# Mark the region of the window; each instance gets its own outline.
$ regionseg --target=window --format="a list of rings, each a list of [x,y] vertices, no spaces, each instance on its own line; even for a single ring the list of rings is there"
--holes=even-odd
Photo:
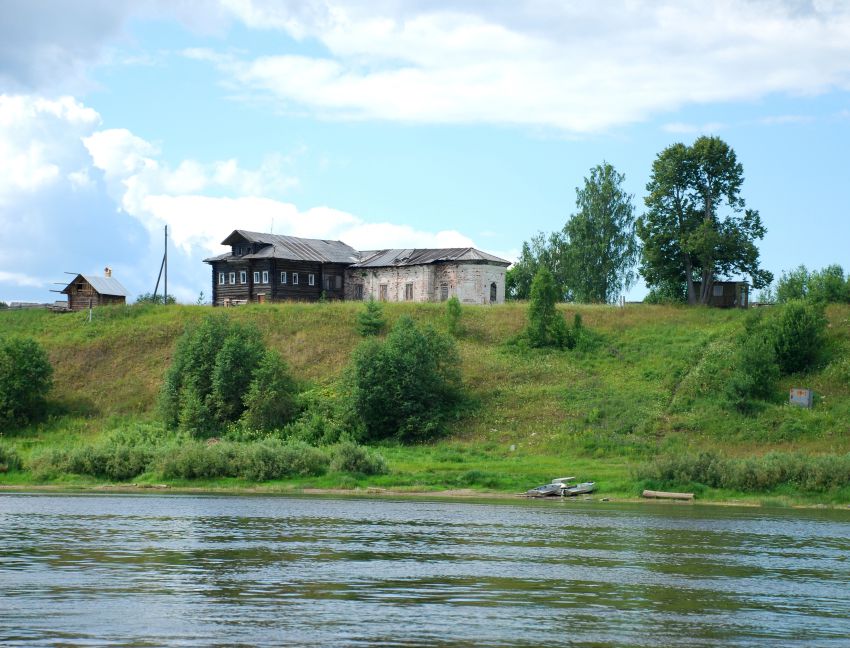
[[[287,282],[287,272],[283,270],[280,274],[280,283],[282,284],[286,284]]]
[[[244,271],[240,271],[240,283],[243,284],[247,283],[247,271],[242,270]]]
[[[225,283],[225,273],[223,272],[219,272],[218,275],[218,284],[220,285],[224,285]]]
[[[293,272],[295,273],[292,273],[292,284],[294,285],[298,285],[299,283],[299,276],[297,272]]]
[[[713,296],[716,297],[722,297],[724,292],[724,286],[721,284],[715,284],[713,287]]]
[[[332,288],[333,277],[327,276],[325,278],[325,290],[329,292]]]
[[[260,283],[260,275],[259,271],[255,271],[253,274],[253,282],[256,284]]]
[[[315,276],[313,273],[309,273],[308,276],[308,285],[310,286],[314,286],[315,284]]]
[[[363,286],[362,284],[358,284],[354,286],[354,291],[355,299],[358,300],[362,300],[363,298],[364,293]]]
[[[334,277],[335,281],[335,289],[338,290],[342,289],[342,276],[338,275]]]
[[[440,283],[440,301],[447,301],[449,292],[448,283]]]
[[[236,273],[234,272],[230,272],[229,275],[229,284],[233,285],[234,284],[236,283]]]
[[[405,300],[409,301],[413,300],[413,283],[406,283],[405,286]]]
[[[382,301],[388,301],[388,284],[381,284],[379,287],[379,299]]]
[[[267,271],[263,271],[262,274],[262,283],[264,284],[268,284],[269,282],[269,272]]]

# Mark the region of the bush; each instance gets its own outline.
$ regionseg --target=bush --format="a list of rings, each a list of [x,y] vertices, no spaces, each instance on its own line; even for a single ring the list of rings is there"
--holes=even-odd
[[[557,310],[558,290],[551,274],[545,266],[541,266],[532,281],[526,335],[529,345],[533,347],[553,347],[562,348],[569,343],[569,331],[563,317]]]
[[[451,296],[446,303],[446,310],[445,314],[448,331],[451,335],[456,337],[461,334],[462,331],[460,322],[462,314],[462,310],[460,302],[456,296]]]
[[[376,336],[383,332],[386,324],[381,304],[370,297],[370,299],[366,302],[364,310],[359,313],[357,319],[357,329],[362,337]]]
[[[226,317],[209,316],[195,327],[188,327],[178,342],[173,361],[166,375],[160,398],[160,411],[167,426],[185,431],[197,436],[207,436],[241,419],[248,426],[266,429],[281,427],[295,415],[295,383],[288,375],[285,364],[277,355],[266,351],[255,328],[230,322]]]
[[[779,303],[786,303],[792,301],[805,299],[808,291],[809,273],[807,269],[804,265],[800,265],[795,269],[787,273],[783,271],[778,283],[776,291],[776,301]]]
[[[809,369],[817,360],[825,341],[827,322],[822,304],[816,304],[799,301],[793,301],[784,305],[774,329],[776,355],[780,372],[785,375]]]
[[[318,449],[302,443],[283,443],[271,441],[247,444],[227,442],[208,443],[197,441],[190,441],[160,456],[159,468],[165,478],[197,479],[240,478],[252,481],[263,481],[298,476],[317,476],[327,471],[328,457]]]
[[[130,479],[147,471],[156,454],[151,446],[117,444],[110,442],[91,445],[85,445],[67,449],[55,449],[36,455],[30,460],[28,467],[35,475],[42,478],[65,474],[85,475],[115,481],[123,481]]]
[[[20,458],[14,449],[0,444],[0,473],[4,473],[19,470],[22,465]]]
[[[346,441],[339,444],[333,449],[330,466],[330,470],[336,472],[345,472],[366,475],[375,475],[386,474],[388,470],[386,462],[382,456],[352,441]]]
[[[245,409],[241,421],[246,428],[268,430],[281,428],[295,417],[298,410],[296,385],[289,373],[287,365],[277,352],[268,350],[262,357],[255,371],[249,388],[243,399]]]
[[[825,303],[845,303],[850,302],[850,276],[846,280],[843,269],[840,265],[832,264],[820,271],[815,271],[810,274],[808,285],[808,298],[813,301],[817,301]]]
[[[35,419],[42,413],[45,403],[45,398],[51,387],[53,370],[45,351],[35,340],[24,338],[11,338],[6,340],[0,340],[0,425],[25,424]]]
[[[741,411],[751,411],[755,405],[754,401],[772,399],[775,393],[780,373],[773,330],[764,323],[759,313],[749,317],[739,343],[739,351],[734,355],[735,367],[727,386],[730,399],[734,406]]]
[[[364,341],[355,351],[353,359],[353,385],[355,408],[364,425],[366,438],[371,440],[393,438],[405,442],[432,438],[438,434],[445,419],[462,398],[459,368],[460,360],[452,339],[427,326],[421,329],[408,316],[402,316],[397,322],[384,342],[373,340]]]
[[[164,300],[161,294],[144,293],[138,296],[134,304],[163,304],[163,300],[167,304],[175,304],[176,300],[174,296],[170,294]],[[199,304],[203,302],[199,300]]]
[[[726,458],[714,452],[662,457],[640,468],[637,476],[661,487],[689,487],[700,484],[710,487],[754,492],[767,491],[784,486],[790,486],[802,492],[817,493],[850,486],[850,454],[841,456],[833,455],[808,456],[796,453],[773,452],[760,457],[738,459]]]

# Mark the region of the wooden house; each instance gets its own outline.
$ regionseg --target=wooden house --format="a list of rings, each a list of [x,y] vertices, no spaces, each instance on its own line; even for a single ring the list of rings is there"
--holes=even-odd
[[[212,266],[212,303],[217,306],[290,300],[305,301],[316,301],[324,294],[327,299],[343,299],[345,294],[345,271],[348,266],[358,261],[357,251],[341,242],[235,230],[221,244],[230,247],[230,252],[203,260]]]
[[[359,253],[362,260],[348,268],[347,282],[347,299],[373,299],[383,301],[409,301],[422,302],[445,301],[450,297],[456,297],[464,304],[495,304],[504,302],[506,269],[511,262],[473,248],[443,248],[439,249],[393,249]]]
[[[77,311],[99,306],[125,304],[128,293],[118,280],[112,277],[112,271],[106,267],[103,277],[85,274],[78,274],[61,292],[68,295],[68,310]]]
[[[723,308],[749,308],[749,283],[742,281],[714,281],[712,289],[712,294],[708,305]],[[695,293],[699,294],[701,289],[701,282],[694,282]]]

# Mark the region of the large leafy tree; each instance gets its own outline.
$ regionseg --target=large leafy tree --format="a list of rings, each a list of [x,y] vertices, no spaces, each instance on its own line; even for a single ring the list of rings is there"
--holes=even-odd
[[[637,232],[643,243],[640,271],[649,286],[682,285],[690,304],[709,303],[715,280],[734,274],[750,275],[754,288],[763,288],[772,281],[772,274],[759,267],[759,252],[755,242],[763,237],[766,231],[756,210],[747,209],[740,192],[743,181],[743,167],[737,160],[734,150],[719,137],[699,137],[690,147],[679,143],[670,146],[660,153],[654,162],[645,200],[647,211],[637,222]],[[700,282],[700,290],[696,290],[696,282]]]
[[[584,178],[584,187],[576,189],[578,211],[566,224],[564,232],[569,242],[564,259],[566,281],[574,300],[581,302],[610,302],[630,288],[634,280],[633,269],[637,260],[638,250],[634,232],[635,220],[632,196],[622,188],[625,176],[617,172],[611,164],[603,163],[592,168],[589,177]]]

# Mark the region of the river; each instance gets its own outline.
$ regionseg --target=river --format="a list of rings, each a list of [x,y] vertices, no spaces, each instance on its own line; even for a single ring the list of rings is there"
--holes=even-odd
[[[373,646],[732,646],[850,646],[850,511],[769,509],[654,504],[638,505],[560,501],[484,502],[303,497],[0,494],[0,646]]]

